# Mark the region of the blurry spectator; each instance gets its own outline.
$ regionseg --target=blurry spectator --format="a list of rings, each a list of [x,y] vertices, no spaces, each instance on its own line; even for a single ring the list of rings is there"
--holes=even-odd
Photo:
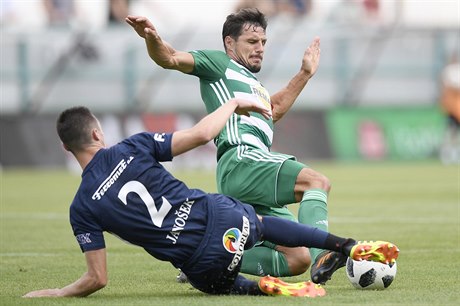
[[[448,118],[448,124],[443,142],[440,151],[440,157],[443,163],[447,164],[460,162],[460,63],[457,55],[455,52],[448,64],[444,69],[441,76],[441,94],[440,101],[442,109],[446,114]]]
[[[274,2],[277,0],[240,0],[237,4],[235,8],[236,12],[242,9],[249,8],[256,8],[258,9],[268,17],[275,15],[277,13],[276,10]]]
[[[357,25],[368,24],[380,24],[380,0],[342,0],[337,3],[335,8],[331,12],[330,20],[337,22],[341,24],[353,24]]]
[[[312,0],[273,0],[275,6],[276,12],[281,13],[287,13],[294,16],[303,16],[308,14],[311,10],[312,4]]]
[[[267,16],[273,16],[281,14],[287,14],[293,16],[302,16],[307,14],[310,12],[312,4],[312,0],[240,0],[235,9],[235,11],[245,8],[257,8]]]
[[[362,0],[363,8],[364,8],[365,16],[368,22],[370,22],[375,23],[380,21],[380,0]]]
[[[341,0],[336,6],[332,8],[331,12],[329,17],[332,22],[336,23],[349,25],[350,24],[359,24],[362,20],[361,8],[358,2],[359,0]]]
[[[42,0],[47,13],[48,19],[48,24],[51,26],[69,26],[71,23],[74,16],[75,11],[74,4],[73,0]]]
[[[109,0],[109,14],[108,18],[109,24],[115,24],[122,23],[124,26],[126,16],[128,16],[129,12],[130,0]]]
[[[380,5],[379,0],[363,0],[363,5],[365,9],[366,12],[370,15],[378,15],[379,11],[379,7]]]

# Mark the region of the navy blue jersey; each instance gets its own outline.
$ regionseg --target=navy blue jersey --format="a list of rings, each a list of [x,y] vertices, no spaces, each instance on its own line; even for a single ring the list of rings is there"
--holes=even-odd
[[[193,255],[202,240],[208,225],[208,202],[213,202],[213,195],[196,189],[190,189],[183,183],[172,176],[159,162],[172,160],[171,147],[172,134],[148,133],[139,133],[110,148],[100,150],[83,171],[81,184],[70,208],[70,220],[74,233],[83,252],[105,248],[103,232],[107,231],[132,244],[140,246],[157,259],[170,261],[174,266],[179,266]]]

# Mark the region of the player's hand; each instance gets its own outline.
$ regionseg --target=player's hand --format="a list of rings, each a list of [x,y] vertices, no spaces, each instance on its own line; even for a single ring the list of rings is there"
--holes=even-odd
[[[56,297],[60,296],[61,290],[57,288],[53,289],[45,289],[34,291],[32,291],[22,296],[23,298],[27,298],[46,297]]]
[[[151,35],[158,36],[158,34],[155,28],[151,22],[145,17],[141,16],[132,16],[130,15],[125,18],[125,20],[136,32],[139,36],[145,39],[148,35]]]
[[[307,49],[305,50],[302,62],[302,67],[301,69],[311,77],[315,74],[319,65],[320,57],[320,39],[319,37],[315,37],[315,38]]]
[[[250,116],[250,112],[256,112],[261,114],[264,118],[269,119],[271,116],[271,110],[266,108],[262,105],[252,101],[241,99],[233,99],[237,104],[238,105],[236,109],[235,108],[235,113],[239,114],[240,115]]]

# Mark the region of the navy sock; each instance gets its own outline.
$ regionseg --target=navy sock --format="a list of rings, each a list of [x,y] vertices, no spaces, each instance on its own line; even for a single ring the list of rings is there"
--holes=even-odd
[[[259,287],[257,282],[247,279],[241,275],[239,274],[236,278],[232,289],[231,294],[242,295],[267,295],[261,291]]]
[[[343,247],[350,242],[350,239],[343,238],[330,234],[327,232],[314,227],[280,218],[279,217],[263,216],[262,222],[263,226],[262,231],[263,239],[275,243],[275,244],[290,247],[297,247],[301,246],[332,250],[344,253]]]

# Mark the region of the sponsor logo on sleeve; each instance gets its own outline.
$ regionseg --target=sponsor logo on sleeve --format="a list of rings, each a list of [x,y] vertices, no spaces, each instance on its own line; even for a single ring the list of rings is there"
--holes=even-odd
[[[82,245],[92,242],[90,238],[90,233],[86,233],[82,234],[79,234],[75,236],[79,244]]]
[[[165,140],[164,135],[165,137],[165,133],[155,133],[153,137],[155,141],[160,142],[164,142]]]

